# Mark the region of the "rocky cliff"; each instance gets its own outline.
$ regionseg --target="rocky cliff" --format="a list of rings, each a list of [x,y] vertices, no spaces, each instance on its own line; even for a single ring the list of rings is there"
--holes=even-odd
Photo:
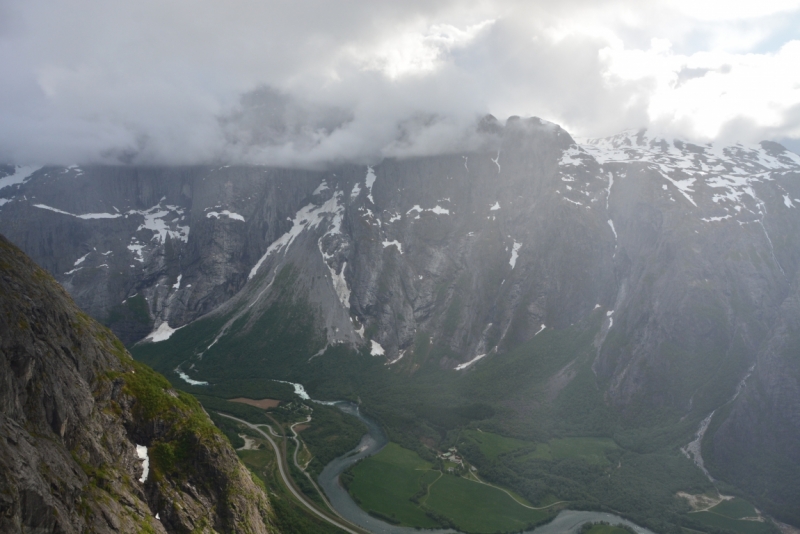
[[[258,167],[136,168],[80,167],[7,170],[0,229],[54,274],[85,308],[130,342],[146,337],[163,345],[160,370],[170,373],[177,364],[194,383],[218,380],[226,373],[277,372],[276,359],[310,362],[341,346],[383,357],[388,368],[410,375],[428,363],[452,373],[469,373],[474,367],[500,365],[503,356],[531,341],[543,329],[562,331],[602,314],[591,348],[593,381],[606,403],[630,425],[649,426],[653,421],[698,422],[715,413],[704,443],[717,451],[708,466],[731,482],[747,486],[750,475],[733,466],[744,454],[765,459],[754,433],[775,446],[771,470],[797,455],[796,435],[787,427],[797,404],[798,371],[792,360],[800,244],[800,157],[769,141],[752,147],[692,144],[631,131],[607,139],[577,140],[556,125],[537,119],[512,118],[503,126],[489,116],[477,127],[485,139],[481,148],[468,152],[310,171]],[[552,376],[554,397],[577,376],[575,359]],[[169,337],[186,324],[180,342]],[[783,510],[791,499],[782,491]],[[515,403],[537,406],[530,398]]]
[[[17,248],[0,235],[0,471],[0,532],[243,532],[264,533],[270,531],[270,505],[263,491],[254,483],[225,438],[218,432],[197,402],[187,394],[173,390],[164,378],[133,359],[114,335],[77,308],[69,296],[48,273],[37,266]]]

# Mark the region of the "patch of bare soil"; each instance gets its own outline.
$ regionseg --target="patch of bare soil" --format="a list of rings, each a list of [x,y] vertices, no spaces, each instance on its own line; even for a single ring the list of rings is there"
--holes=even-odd
[[[245,398],[236,398],[232,399],[227,399],[231,402],[236,402],[245,404],[266,410],[266,409],[275,408],[280,404],[280,400],[270,399],[265,399],[257,400]]]
[[[676,496],[686,499],[694,512],[702,511],[706,511],[724,501],[733,499],[733,496],[726,496],[720,494],[716,495],[698,494],[694,495],[683,492],[678,492]]]

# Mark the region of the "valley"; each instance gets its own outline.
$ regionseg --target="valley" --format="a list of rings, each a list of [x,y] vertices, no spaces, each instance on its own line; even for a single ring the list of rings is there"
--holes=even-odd
[[[129,168],[96,166],[38,169],[1,190],[0,229],[53,273],[78,302],[122,337],[136,359],[166,375],[174,387],[195,395],[224,431],[223,413],[256,424],[279,424],[300,442],[284,440],[287,475],[317,510],[325,509],[325,468],[355,447],[365,430],[360,422],[308,399],[351,402],[381,429],[389,445],[341,474],[353,497],[384,526],[457,529],[471,533],[520,531],[547,521],[567,521],[557,512],[612,514],[654,532],[775,532],[771,520],[756,521],[726,508],[697,511],[680,494],[731,494],[763,516],[798,525],[797,409],[800,405],[796,336],[800,322],[800,247],[794,238],[800,228],[800,158],[774,142],[753,146],[701,146],[629,132],[603,139],[576,140],[558,126],[539,119],[511,118],[505,125],[487,116],[477,127],[484,144],[475,152],[383,161],[372,166],[344,165],[323,171],[254,167]],[[261,407],[228,400],[279,400]],[[453,448],[462,462],[442,459]]]

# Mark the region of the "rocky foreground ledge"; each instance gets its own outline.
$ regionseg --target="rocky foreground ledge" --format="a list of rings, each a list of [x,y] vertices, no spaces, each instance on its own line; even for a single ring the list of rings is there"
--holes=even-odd
[[[100,533],[105,532],[228,532],[273,533],[271,503],[194,398],[173,389],[164,377],[132,359],[120,341],[107,329],[82,312],[58,283],[4,237],[0,235],[0,532]]]

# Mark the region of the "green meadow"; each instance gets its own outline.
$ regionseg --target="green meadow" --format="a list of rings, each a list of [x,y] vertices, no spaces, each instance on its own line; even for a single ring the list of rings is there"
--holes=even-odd
[[[486,457],[493,460],[502,454],[510,452],[535,445],[534,443],[513,438],[506,437],[490,432],[486,432],[476,429],[471,429],[462,431],[461,437],[467,439],[474,441],[478,446],[482,454]]]
[[[624,529],[614,525],[602,524],[596,523],[589,529],[585,531],[581,531],[581,534],[631,534],[631,531]]]
[[[500,531],[507,532],[526,529],[550,517],[551,513],[547,510],[533,510],[522,505],[500,489],[468,479],[451,475],[444,475],[429,488],[429,495],[423,503],[426,507],[447,518],[461,530],[466,532],[489,533]]]
[[[548,510],[533,510],[521,504],[501,489],[469,479],[443,473],[434,469],[432,464],[423,460],[418,454],[390,442],[381,452],[355,465],[345,478],[350,492],[362,508],[376,516],[405,526],[425,528],[454,527],[464,532],[483,533],[518,531],[532,526],[549,518],[552,513]]]
[[[374,514],[385,517],[404,525],[426,528],[434,528],[440,526],[437,521],[427,516],[424,510],[410,500],[421,488],[424,482],[430,483],[439,474],[431,470],[432,465],[424,461],[415,453],[390,442],[386,447],[377,454],[358,463],[352,470],[353,477],[348,488],[351,494],[363,509]]]
[[[742,518],[752,518],[758,515],[754,507],[748,502],[742,499],[736,498],[731,500],[723,501],[707,511],[691,513],[690,517],[710,527],[728,530],[743,534],[764,534],[775,531],[768,523],[744,519]]]

